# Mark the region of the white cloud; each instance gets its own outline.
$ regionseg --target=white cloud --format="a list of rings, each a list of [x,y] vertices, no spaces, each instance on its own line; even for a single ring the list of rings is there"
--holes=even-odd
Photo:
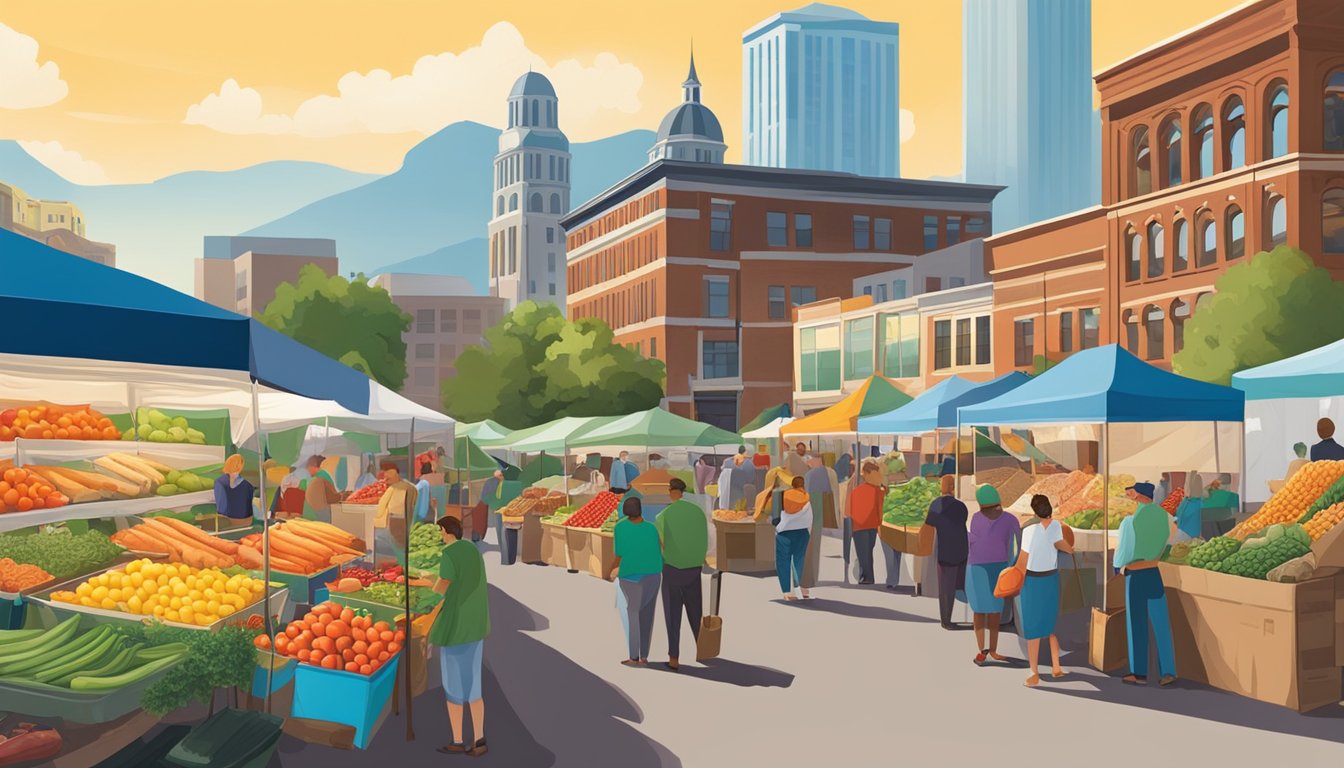
[[[38,63],[38,44],[35,39],[0,23],[0,109],[24,109],[48,106],[64,99],[68,92],[68,85],[60,78],[59,67],[53,62]]]
[[[66,149],[59,141],[18,141],[22,149],[49,169],[71,182],[83,185],[95,185],[111,183],[101,165],[94,161],[83,158],[78,151]]]
[[[599,134],[610,127],[603,124],[615,113],[635,114],[640,108],[638,92],[644,82],[641,70],[609,53],[598,53],[589,64],[570,58],[550,64],[527,47],[519,30],[508,22],[499,22],[486,31],[480,44],[458,53],[449,52],[421,57],[407,74],[395,75],[382,69],[344,74],[336,84],[337,95],[320,95],[304,101],[290,114],[265,113],[261,93],[228,79],[217,92],[188,108],[185,122],[232,134],[294,134],[316,137],[361,133],[432,133],[455,121],[468,120],[497,126],[504,124],[506,112],[504,101],[515,79],[529,68],[550,78],[561,101],[561,126],[570,132],[582,135],[589,126]]]
[[[916,125],[915,116],[912,111],[905,109],[900,109],[899,115],[900,121],[900,142],[905,143],[912,139],[916,131]]]

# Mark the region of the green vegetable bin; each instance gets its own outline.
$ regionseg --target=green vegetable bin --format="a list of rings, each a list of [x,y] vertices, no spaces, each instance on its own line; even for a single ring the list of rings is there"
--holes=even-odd
[[[329,582],[336,581],[340,570],[340,566],[333,566],[325,570],[311,575],[292,574],[271,569],[271,579],[273,583],[279,583],[289,588],[289,594],[294,596],[295,602],[305,602],[310,605],[315,605],[321,602],[320,594],[326,590]],[[254,570],[249,573],[258,578],[262,578],[262,571]]]
[[[27,681],[6,680],[0,683],[0,701],[6,711],[20,712],[29,717],[61,718],[75,723],[96,724],[111,722],[139,709],[143,692],[167,674],[176,665],[170,665],[139,681],[109,692],[95,694],[78,692],[65,688]]]

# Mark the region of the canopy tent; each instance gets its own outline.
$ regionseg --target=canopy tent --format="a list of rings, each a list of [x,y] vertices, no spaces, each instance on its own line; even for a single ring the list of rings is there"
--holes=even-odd
[[[885,413],[901,407],[912,401],[911,397],[885,377],[875,375],[870,377],[855,391],[837,403],[819,412],[798,418],[780,428],[780,436],[797,435],[855,435],[858,430],[858,420],[862,417]]]
[[[1233,375],[1231,385],[1244,392],[1247,400],[1336,397],[1344,393],[1344,339],[1286,359],[1242,371]]]
[[[940,408],[944,403],[976,388],[977,384],[954,374],[935,385],[908,403],[889,412],[859,417],[857,431],[865,435],[920,435],[936,431],[940,427],[955,428],[956,424],[939,424]]]
[[[741,437],[725,430],[679,416],[659,408],[652,408],[648,410],[616,418],[587,431],[573,439],[567,447],[574,448],[617,446],[674,447],[707,447],[723,445],[738,445]]]
[[[538,426],[517,431],[505,437],[490,441],[479,441],[485,447],[502,447],[518,453],[563,453],[571,441],[591,430],[616,420],[620,416],[591,416],[589,417],[563,417]]]
[[[557,457],[544,454],[539,454],[521,468],[517,479],[525,485],[529,487],[545,477],[565,475],[565,468],[563,462]]]
[[[772,439],[779,439],[782,427],[794,421],[793,417],[785,416],[780,416],[767,423],[756,428],[742,433],[742,437],[749,440]]]
[[[457,437],[454,441],[452,468],[468,474],[469,477],[483,477],[503,467],[503,463],[487,454],[471,439],[464,437]]]
[[[455,437],[460,438],[467,438],[482,443],[508,437],[512,433],[509,429],[490,419],[486,419],[481,421],[468,423],[457,423],[455,429]]]
[[[942,402],[938,407],[938,423],[941,428],[956,427],[958,423],[958,409],[995,398],[1031,380],[1031,375],[1018,371],[1014,371],[978,385],[972,389]]]
[[[740,427],[739,432],[745,437],[747,433],[761,428],[780,419],[789,419],[792,414],[789,404],[783,403],[766,408],[755,417]]]

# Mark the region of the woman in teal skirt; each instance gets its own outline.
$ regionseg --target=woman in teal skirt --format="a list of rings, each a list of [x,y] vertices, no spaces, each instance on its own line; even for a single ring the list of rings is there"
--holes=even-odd
[[[1025,580],[1020,596],[1020,621],[1023,637],[1028,641],[1028,658],[1031,674],[1024,684],[1030,688],[1039,685],[1038,662],[1041,640],[1048,637],[1052,663],[1052,677],[1058,679],[1065,675],[1060,665],[1060,648],[1055,629],[1060,607],[1060,583],[1058,569],[1058,556],[1060,552],[1071,553],[1073,548],[1063,535],[1062,524],[1054,520],[1052,505],[1046,496],[1038,494],[1032,497],[1031,506],[1038,519],[1037,524],[1028,527],[1023,533],[1022,550],[1019,555],[1016,567],[1025,570]]]
[[[1016,516],[1006,513],[1002,508],[1000,495],[994,486],[985,484],[976,489],[976,500],[980,508],[972,517],[969,530],[969,546],[966,594],[973,616],[973,625],[977,651],[974,662],[981,666],[990,658],[1000,662],[1007,659],[998,652],[999,623],[1005,602],[993,594],[1001,571],[1010,565],[1021,542],[1021,527]],[[984,642],[988,630],[988,645]]]

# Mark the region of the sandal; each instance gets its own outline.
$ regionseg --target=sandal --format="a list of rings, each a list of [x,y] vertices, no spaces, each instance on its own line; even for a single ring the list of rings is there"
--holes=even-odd
[[[622,665],[629,666],[637,666],[640,662],[636,659],[627,659],[620,662]]]
[[[466,751],[466,755],[473,757],[480,757],[486,755],[488,751],[486,740],[483,738],[476,741],[472,747]]]
[[[458,743],[454,742],[437,748],[437,752],[446,754],[465,753],[468,751],[468,747],[463,743]]]
[[[987,658],[985,650],[977,653],[973,661],[978,666],[983,666]]]
[[[1135,675],[1132,674],[1122,677],[1122,683],[1131,685],[1146,686],[1147,682],[1146,678],[1139,677]]]
[[[1051,676],[1055,679],[1059,679],[1064,677],[1068,674],[1061,669],[1057,669],[1052,671]]]
[[[795,601],[799,599],[794,595],[792,593],[783,595],[783,599],[786,601]]]
[[[1033,674],[1024,682],[1024,686],[1031,688],[1037,687],[1040,683],[1040,679],[1039,675]]]

